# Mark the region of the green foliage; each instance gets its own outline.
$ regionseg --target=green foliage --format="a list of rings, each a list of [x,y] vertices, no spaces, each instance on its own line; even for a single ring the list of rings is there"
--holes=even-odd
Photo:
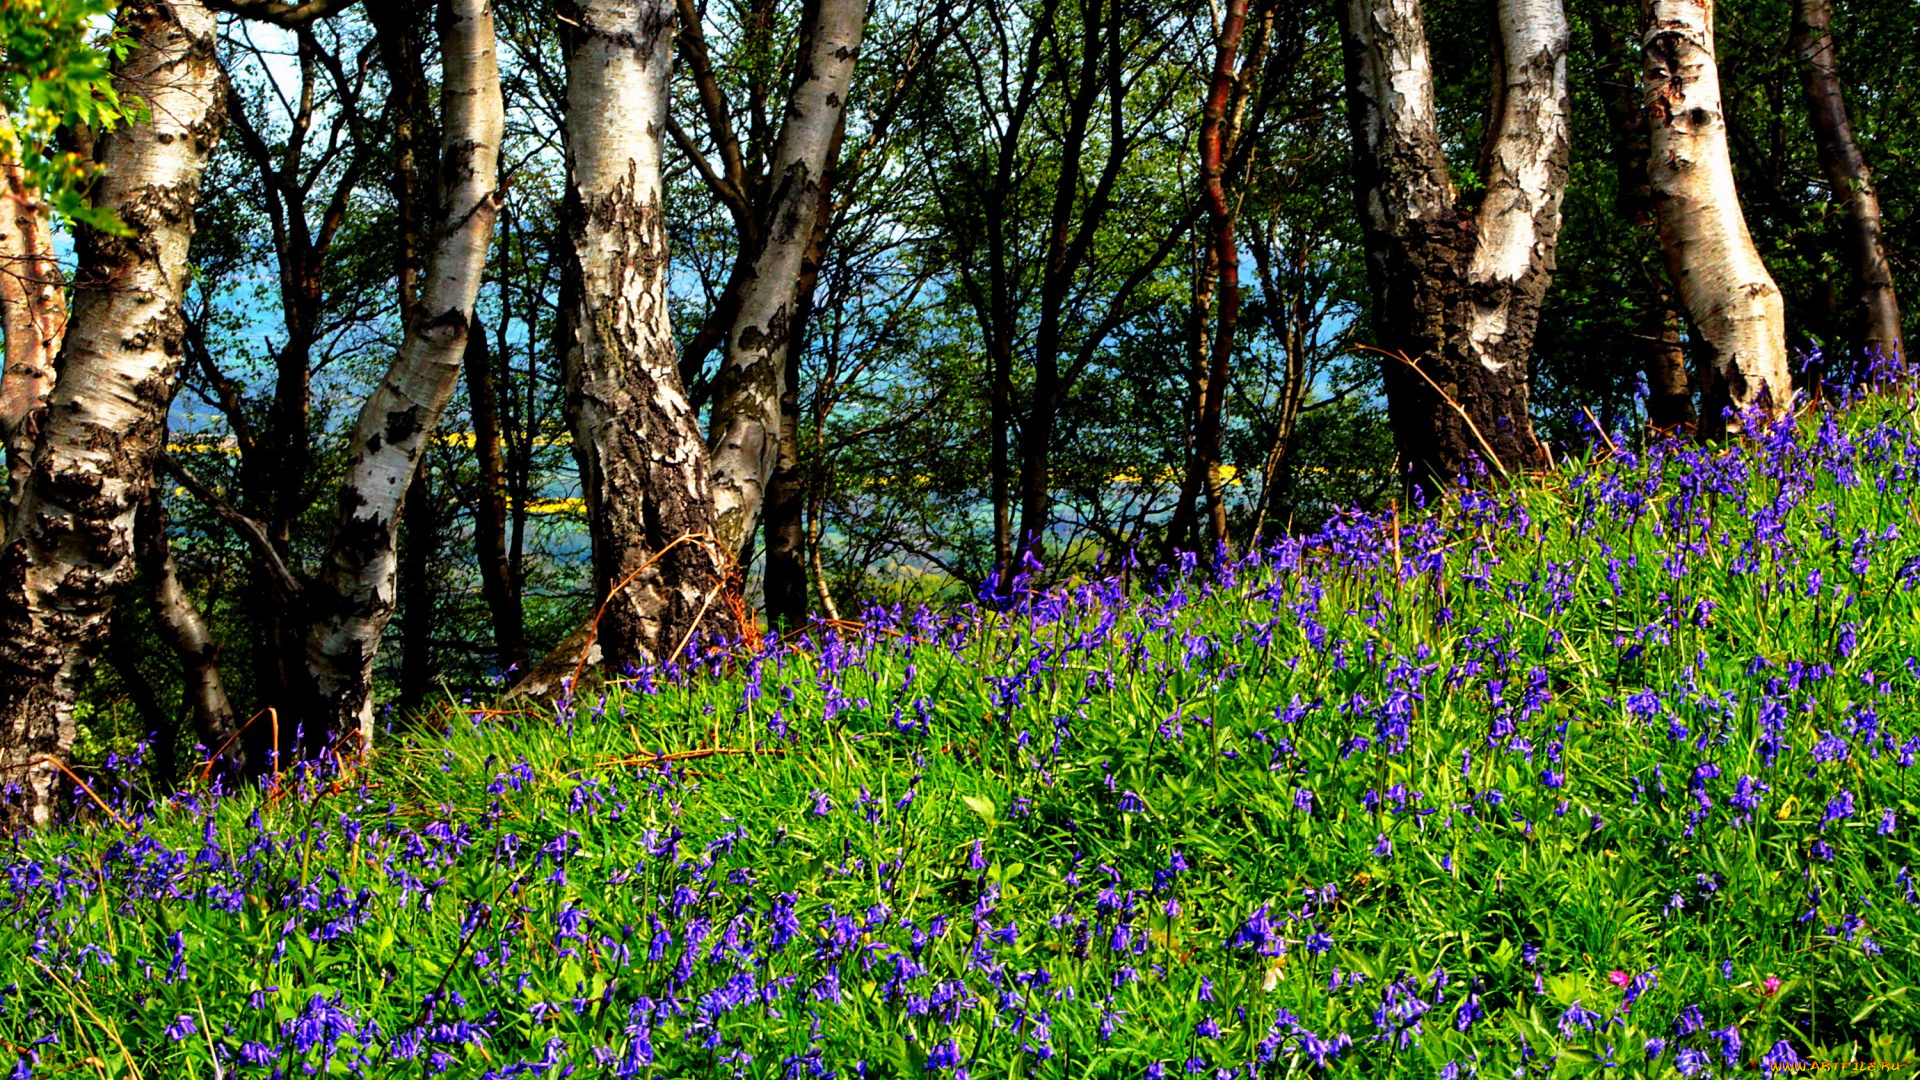
[[[104,230],[123,231],[110,212],[92,208],[85,192],[97,169],[77,153],[58,148],[60,130],[80,124],[96,131],[109,130],[132,115],[132,102],[123,104],[111,80],[110,60],[123,47],[102,29],[116,7],[114,0],[0,0],[0,158],[18,162],[29,190],[37,191],[58,216]]]

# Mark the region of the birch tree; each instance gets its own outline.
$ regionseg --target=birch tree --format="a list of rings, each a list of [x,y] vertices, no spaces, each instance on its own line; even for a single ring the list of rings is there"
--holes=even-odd
[[[831,166],[866,18],[866,0],[809,0],[803,50],[773,159],[761,246],[741,290],[739,310],[730,329],[711,422],[712,481],[718,538],[729,553],[739,551],[758,524],[768,485],[778,459],[787,355],[794,343],[797,291],[817,223],[824,211],[823,180]]]
[[[709,611],[728,560],[714,537],[714,508],[707,450],[681,380],[668,306],[668,243],[662,208],[661,156],[676,13],[668,0],[579,0],[561,7],[568,94],[565,226],[569,243],[562,330],[569,419],[590,523],[595,599],[606,604],[593,631],[596,657],[611,670],[668,659],[684,644]],[[555,653],[571,669],[589,642],[577,634]]]
[[[57,777],[74,738],[73,706],[80,681],[108,631],[114,602],[133,577],[136,512],[148,492],[184,345],[181,304],[198,182],[222,131],[224,91],[214,56],[215,15],[195,0],[128,0],[117,17],[128,47],[113,71],[116,86],[147,105],[141,120],[101,136],[102,173],[93,193],[94,208],[110,210],[126,228],[126,235],[90,228],[79,231],[73,307],[31,462],[0,558],[0,778],[18,815],[36,824],[48,820],[57,802]]]
[[[1589,15],[1595,51],[1599,60],[1598,81],[1607,116],[1613,162],[1618,178],[1614,202],[1622,223],[1636,232],[1653,233],[1654,203],[1648,168],[1648,135],[1628,39],[1614,32],[1608,11]],[[1681,318],[1673,308],[1673,291],[1664,277],[1640,273],[1629,277],[1628,295],[1637,317],[1631,340],[1649,389],[1645,407],[1649,425],[1660,430],[1693,429],[1697,423],[1692,387],[1681,337]]]
[[[1498,0],[1493,104],[1480,162],[1485,191],[1475,205],[1454,188],[1441,142],[1421,0],[1344,0],[1340,6],[1358,199],[1366,243],[1375,327],[1384,359],[1389,412],[1402,467],[1417,486],[1450,482],[1476,459],[1503,474],[1541,461],[1528,410],[1530,352],[1542,301],[1551,282],[1569,154],[1567,77],[1568,23],[1561,0]]]
[[[8,481],[0,522],[11,517],[30,468],[38,420],[54,384],[54,367],[68,318],[63,275],[54,255],[53,220],[56,212],[82,224],[107,226],[111,215],[88,204],[84,194],[94,175],[92,132],[109,130],[122,119],[117,84],[106,52],[98,48],[96,22],[114,11],[109,0],[70,0],[62,5],[10,4],[0,7],[0,66],[6,77],[0,89],[0,323],[5,339],[5,369],[0,375],[0,437],[7,458]]]
[[[54,382],[54,366],[68,318],[63,277],[54,256],[50,209],[17,160],[0,157],[0,307],[0,321],[5,337],[4,371],[0,371],[0,439],[4,439],[8,478],[4,512],[10,517],[31,468],[35,429]]]
[[[1878,362],[1890,372],[1904,371],[1905,357],[1899,310],[1892,270],[1883,241],[1882,213],[1873,174],[1858,144],[1840,83],[1838,59],[1831,30],[1832,0],[1797,0],[1792,37],[1820,164],[1843,215],[1843,251],[1854,277],[1852,304],[1855,319],[1854,350],[1865,369]]]
[[[336,737],[356,733],[363,748],[371,741],[373,719],[372,674],[381,634],[395,607],[396,545],[401,507],[458,381],[497,213],[498,152],[504,133],[504,114],[490,0],[445,0],[440,13],[443,73],[439,217],[397,355],[360,410],[350,438],[346,478],[339,493],[337,525],[313,582],[304,591],[311,619],[306,642],[306,672],[316,696],[306,720],[307,751],[322,750]]]
[[[1779,410],[1788,406],[1793,395],[1786,353],[1783,299],[1753,243],[1742,212],[1729,155],[1714,44],[1712,0],[1646,0],[1643,89],[1649,140],[1649,169],[1661,241],[1668,268],[1704,353],[1701,375],[1701,428],[1708,436],[1723,431],[1725,408]]]

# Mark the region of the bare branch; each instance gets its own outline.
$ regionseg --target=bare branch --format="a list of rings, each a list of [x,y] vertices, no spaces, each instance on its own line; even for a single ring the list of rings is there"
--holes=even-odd
[[[263,524],[235,508],[210,487],[186,469],[169,453],[162,452],[155,462],[163,470],[176,478],[187,491],[230,525],[245,540],[289,597],[299,596],[303,589],[302,584],[286,564],[273,544]]]

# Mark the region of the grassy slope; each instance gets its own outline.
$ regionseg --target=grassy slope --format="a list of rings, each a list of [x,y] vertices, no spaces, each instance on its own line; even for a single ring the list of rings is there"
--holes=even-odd
[[[23,840],[7,858],[0,1036],[32,1051],[35,1075],[252,1076],[307,1066],[375,1076],[594,1075],[1138,1076],[1326,1071],[1350,1076],[1585,1075],[1610,1056],[1632,1075],[1753,1071],[1762,1055],[1908,1061],[1920,1020],[1912,760],[1920,743],[1916,584],[1920,432],[1899,410],[1869,405],[1732,454],[1674,448],[1594,466],[1404,524],[1359,517],[1269,550],[1217,579],[1122,592],[1111,582],[1027,598],[1011,612],[875,613],[870,632],[584,703],[568,716],[465,715],[445,734],[394,740],[356,787],[184,799],[123,829],[109,820]]]

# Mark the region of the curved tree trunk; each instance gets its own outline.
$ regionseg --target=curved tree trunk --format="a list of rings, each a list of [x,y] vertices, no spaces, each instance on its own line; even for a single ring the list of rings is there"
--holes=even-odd
[[[1791,405],[1792,385],[1787,363],[1782,296],[1754,246],[1742,213],[1731,167],[1714,50],[1712,0],[1648,0],[1644,52],[1644,89],[1650,144],[1649,169],[1661,239],[1669,271],[1708,355],[1702,377],[1701,432],[1710,436],[1724,432],[1725,407],[1778,411]]]
[[[233,743],[238,722],[220,671],[221,649],[181,581],[166,535],[166,511],[158,488],[150,491],[136,518],[137,539],[156,613],[156,627],[163,642],[173,650],[181,663],[184,695],[193,710],[197,738],[209,756],[219,754],[222,760],[236,768],[244,767],[243,748]]]
[[[114,601],[134,576],[134,517],[150,486],[185,340],[180,306],[199,180],[223,126],[221,77],[215,58],[215,16],[193,0],[128,0],[117,19],[130,44],[114,71],[121,92],[141,97],[151,110],[147,119],[104,136],[103,172],[93,198],[132,230],[126,238],[87,230],[79,236],[74,306],[33,460],[0,563],[0,778],[14,811],[34,824],[48,821],[56,801],[56,779],[74,738],[72,710],[77,686],[107,632]]]
[[[717,535],[728,554],[740,552],[759,520],[768,484],[777,462],[786,361],[796,330],[796,289],[824,202],[822,193],[852,77],[866,16],[866,0],[809,0],[807,38],[774,155],[765,237],[741,294],[716,392],[711,426],[712,480]]]
[[[1893,276],[1882,239],[1882,218],[1873,176],[1855,137],[1839,79],[1837,56],[1831,33],[1831,0],[1798,0],[1793,29],[1793,46],[1801,65],[1804,88],[1819,160],[1836,200],[1844,209],[1844,250],[1854,275],[1854,349],[1861,374],[1870,376],[1876,369],[1888,376],[1904,371],[1906,361]]]
[[[665,129],[675,16],[671,0],[577,0],[562,7],[568,77],[569,184],[563,216],[571,246],[562,314],[568,414],[588,512],[593,551],[595,600],[606,604],[594,632],[599,661],[613,670],[666,660],[690,637],[712,608],[728,560],[716,543],[708,456],[678,370],[667,299],[668,239],[662,211],[661,140]],[[589,642],[576,633],[550,658],[570,671]],[[550,690],[556,689],[543,661],[529,678]]]
[[[441,14],[444,119],[441,152],[442,214],[398,355],[360,411],[351,438],[346,480],[340,492],[338,521],[309,596],[311,620],[305,665],[315,693],[311,713],[302,717],[308,753],[326,748],[339,733],[356,732],[362,749],[370,744],[373,721],[371,686],[373,665],[383,630],[395,608],[396,540],[403,499],[424,460],[427,446],[456,387],[497,212],[497,163],[504,122],[492,9],[488,0],[447,0]]]
[[[1226,183],[1226,162],[1239,138],[1240,116],[1228,117],[1240,77],[1238,56],[1250,0],[1228,0],[1215,49],[1215,66],[1203,108],[1199,138],[1202,196],[1206,205],[1218,276],[1217,308],[1195,435],[1196,462],[1208,504],[1208,536],[1213,555],[1223,550],[1228,538],[1222,471],[1226,396],[1240,303],[1239,258],[1234,232],[1238,204],[1230,198]],[[1250,75],[1264,49],[1263,33],[1253,51],[1256,60],[1248,66]]]
[[[1499,0],[1496,100],[1481,166],[1487,189],[1477,209],[1458,204],[1438,133],[1430,67],[1420,0],[1346,0],[1340,6],[1361,215],[1365,234],[1375,322],[1386,362],[1389,414],[1402,464],[1413,484],[1431,489],[1462,475],[1476,459],[1501,474],[1534,465],[1542,459],[1528,413],[1529,358],[1541,303],[1551,280],[1568,164],[1567,20],[1560,0]]]
[[[1169,530],[1168,553],[1192,542],[1195,495],[1205,492],[1210,555],[1219,552],[1228,541],[1224,467],[1225,409],[1240,302],[1239,257],[1235,236],[1240,200],[1227,188],[1230,160],[1238,157],[1253,81],[1263,69],[1272,22],[1272,5],[1263,3],[1248,57],[1243,64],[1239,55],[1251,0],[1227,0],[1215,40],[1215,63],[1203,104],[1198,138],[1201,200],[1207,212],[1206,255],[1197,261],[1193,292],[1193,324],[1190,337],[1192,416],[1188,465]],[[1256,109],[1253,126],[1258,129],[1261,110]]]
[[[4,439],[8,476],[4,513],[10,518],[31,467],[35,430],[54,381],[54,358],[58,353],[68,318],[61,273],[53,252],[49,207],[29,185],[18,162],[0,158],[0,173],[5,189],[0,191],[0,326],[4,326],[5,348],[4,370],[0,374],[0,439]]]

